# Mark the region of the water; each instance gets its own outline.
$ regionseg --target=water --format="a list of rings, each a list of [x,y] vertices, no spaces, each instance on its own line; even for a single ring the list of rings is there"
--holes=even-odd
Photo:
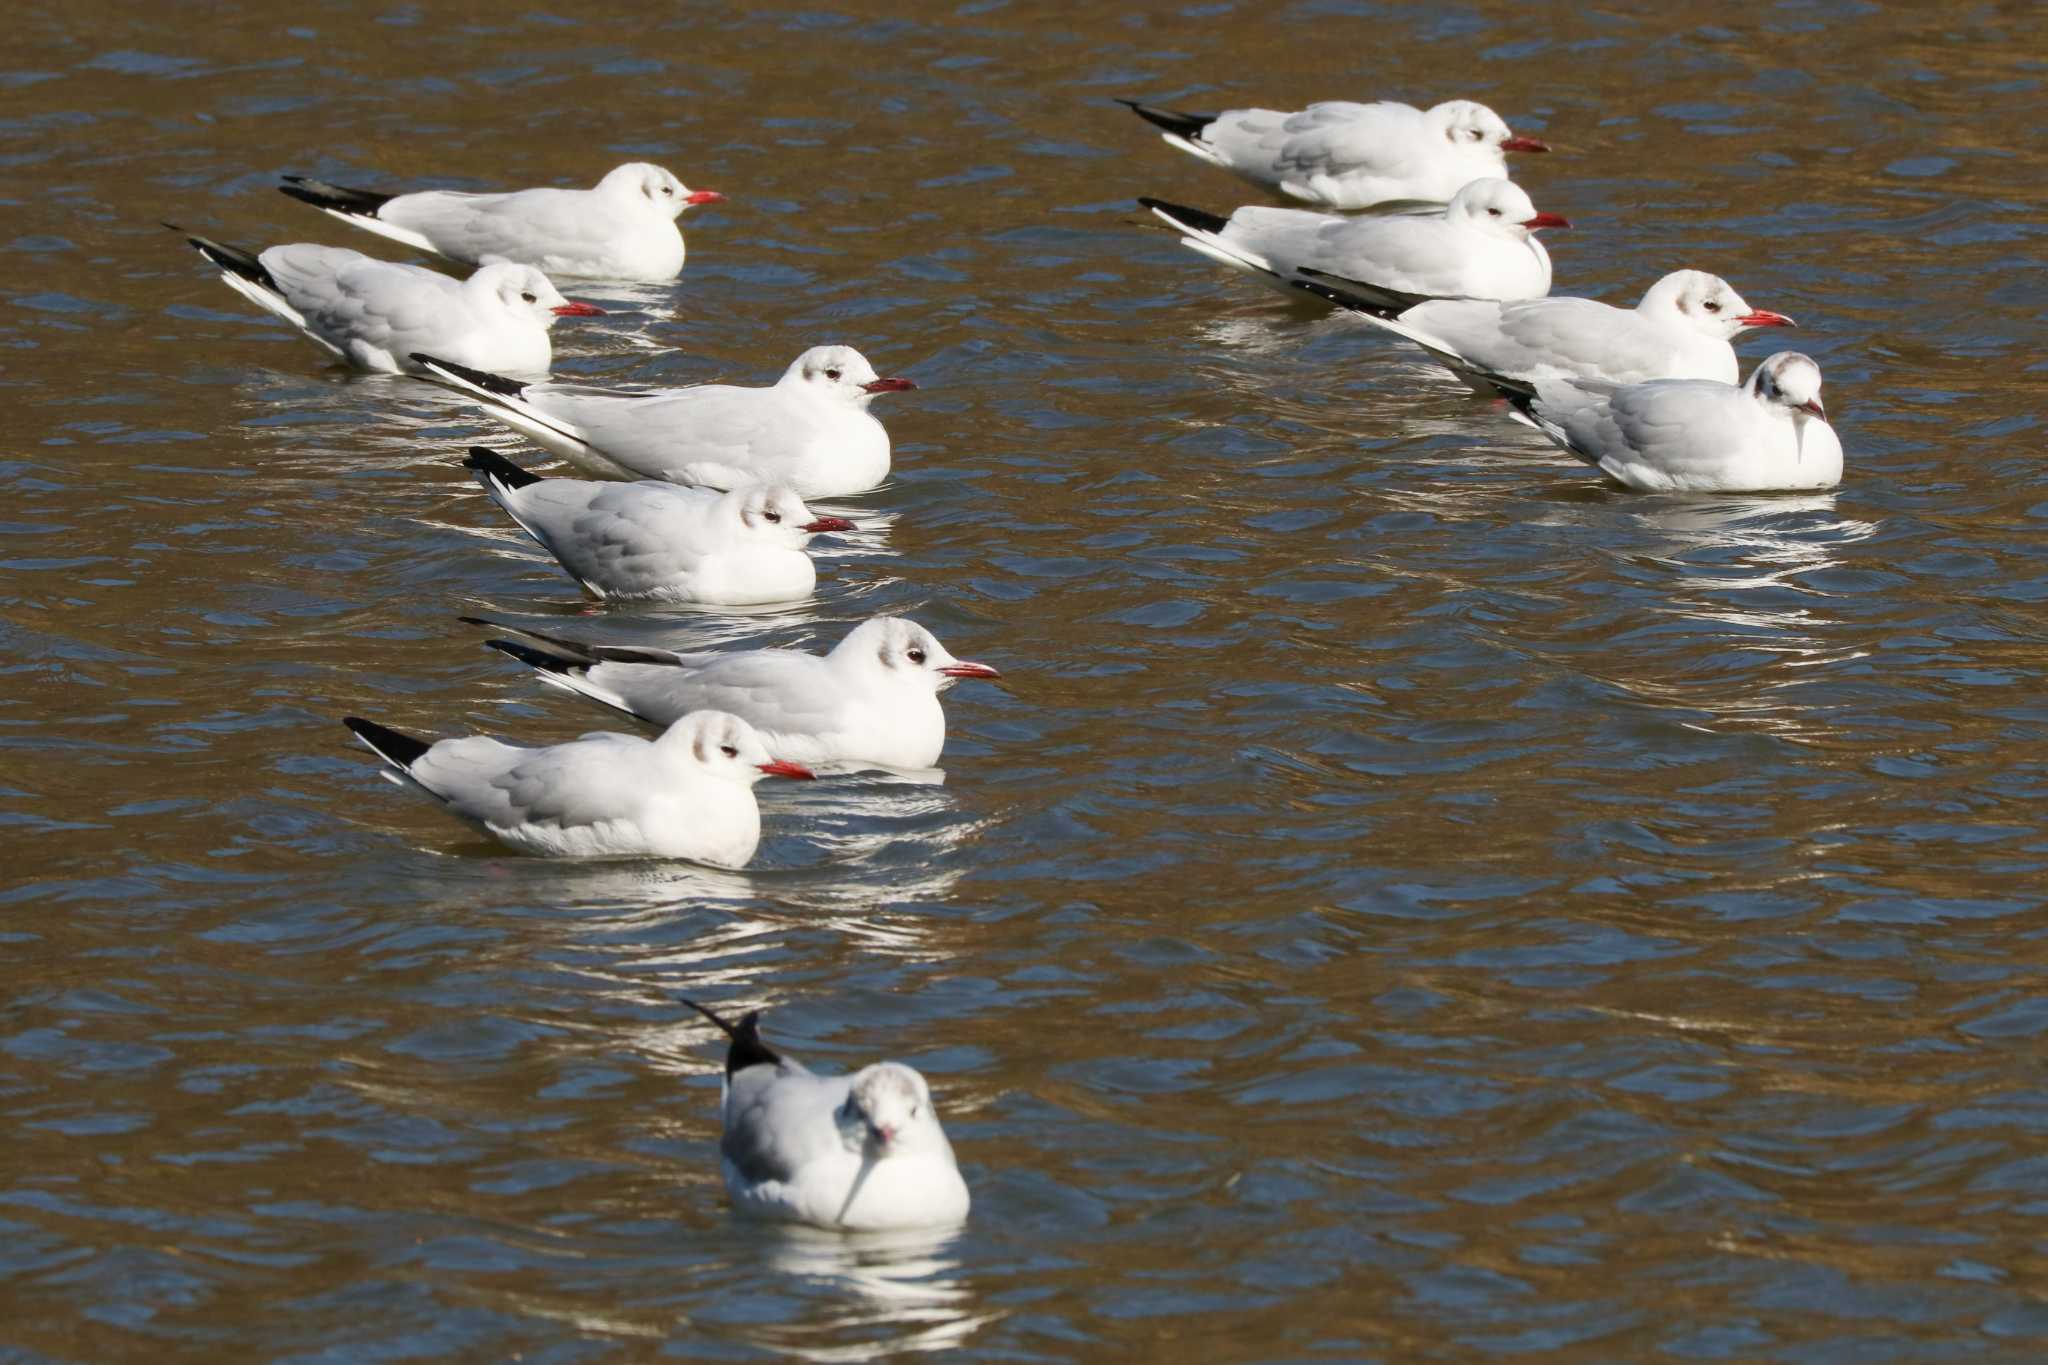
[[[950,1347],[984,1360],[2027,1359],[2042,1353],[2044,894],[2043,598],[2048,596],[2048,482],[2041,465],[2044,21],[2027,6],[1667,5],[1637,16],[1510,5],[1213,4],[1157,14],[1020,5],[587,16],[468,6],[183,9],[80,2],[13,15],[0,97],[7,208],[0,820],[7,822],[0,1081],[12,1122],[0,1182],[0,1339],[8,1359],[867,1359]],[[681,292],[577,289],[625,315],[559,329],[560,372],[618,383],[769,379],[805,344],[846,340],[923,388],[886,402],[899,465],[807,605],[756,613],[600,611],[524,545],[457,467],[479,419],[423,383],[343,377],[224,290],[158,219],[255,245],[305,239],[378,247],[273,192],[284,171],[377,185],[583,183],[641,157],[732,198],[693,216]],[[1678,264],[1724,272],[1753,304],[1796,315],[1850,458],[1829,497],[1672,499],[1611,492],[1399,347],[1230,278],[1142,224],[1139,193],[1225,210],[1252,192],[1162,145],[1109,96],[1179,101],[1481,97],[1561,150],[1517,163],[1538,204],[1581,225],[1553,240],[1560,288],[1626,302]],[[534,684],[454,618],[479,613],[591,637],[817,645],[881,611],[910,613],[1008,679],[954,691],[945,786],[866,779],[764,789],[768,836],[753,870],[559,865],[507,857],[377,777],[336,718],[557,740],[609,721]],[[902,1246],[799,1237],[734,1221],[717,1186],[715,1042],[673,999],[765,1004],[774,1041],[828,1069],[895,1055],[930,1075],[977,1198],[965,1232]]]

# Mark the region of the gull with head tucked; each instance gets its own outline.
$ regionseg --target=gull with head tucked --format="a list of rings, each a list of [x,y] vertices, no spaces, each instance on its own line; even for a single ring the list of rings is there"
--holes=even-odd
[[[759,1036],[760,1011],[749,1012],[735,1024],[695,1001],[683,1001],[722,1030],[729,1039],[722,1090],[721,1168],[730,1199],[740,1212],[767,1218],[856,1231],[951,1226],[965,1221],[971,1200],[921,1074],[895,1061],[875,1063],[850,1076],[822,1077],[768,1047]]]

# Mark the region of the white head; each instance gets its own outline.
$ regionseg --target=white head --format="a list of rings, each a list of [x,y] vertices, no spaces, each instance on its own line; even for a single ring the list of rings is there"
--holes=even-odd
[[[932,1104],[927,1083],[917,1071],[898,1062],[878,1062],[854,1075],[848,1096],[835,1115],[845,1146],[880,1158],[947,1144]]]
[[[1536,138],[1515,136],[1501,118],[1490,108],[1472,101],[1454,100],[1438,104],[1427,111],[1424,116],[1429,128],[1461,151],[1477,151],[1489,156],[1494,165],[1505,167],[1504,152],[1548,152],[1548,145]]]
[[[790,485],[751,483],[723,494],[712,507],[712,515],[736,538],[767,547],[802,549],[814,534],[855,529],[855,524],[847,519],[814,514]]]
[[[1797,325],[1786,315],[1751,308],[1734,289],[1718,276],[1695,270],[1678,270],[1665,276],[1649,288],[1636,310],[1653,320],[1675,320],[1688,329],[1710,338],[1729,340],[1752,328],[1776,326],[1789,327]]]
[[[858,351],[846,346],[818,346],[805,351],[792,363],[778,383],[793,386],[843,402],[864,406],[879,394],[915,389],[915,383],[909,379],[878,377],[871,364]]]
[[[725,196],[715,191],[704,190],[692,191],[667,169],[648,163],[626,163],[609,172],[597,185],[597,191],[660,211],[673,220],[689,207],[701,204],[723,202]]]
[[[956,659],[923,626],[902,617],[876,617],[858,625],[827,656],[836,664],[865,676],[881,678],[886,684],[942,692],[962,678],[997,678],[1000,672],[986,664]]]
[[[1825,421],[1827,416],[1820,400],[1822,377],[1818,365],[1804,354],[1790,351],[1776,353],[1759,363],[1751,375],[1747,387],[1762,403],[1786,410],[1796,423],[1816,418]]]
[[[705,710],[688,713],[674,722],[655,742],[666,752],[685,754],[687,762],[714,778],[749,788],[767,775],[809,779],[815,774],[800,765],[774,760],[753,727],[745,720],[725,712]]]
[[[1447,221],[1464,224],[1493,235],[1522,239],[1543,228],[1570,228],[1569,221],[1557,215],[1537,211],[1526,192],[1510,181],[1489,177],[1468,182],[1452,199],[1445,213]]]
[[[465,283],[465,289],[492,300],[511,314],[531,321],[544,329],[552,327],[557,318],[563,316],[602,316],[605,311],[587,303],[573,302],[562,296],[543,272],[531,266],[501,263],[480,267]]]

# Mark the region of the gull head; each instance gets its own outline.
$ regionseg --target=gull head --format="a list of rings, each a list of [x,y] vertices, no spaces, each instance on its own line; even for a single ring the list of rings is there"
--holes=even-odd
[[[1570,222],[1559,215],[1537,211],[1526,192],[1510,181],[1490,177],[1472,181],[1460,189],[1450,202],[1444,217],[1454,223],[1462,223],[1492,235],[1522,239],[1543,228],[1570,228]]]
[[[549,328],[560,316],[602,316],[605,311],[590,304],[572,301],[562,296],[543,272],[531,266],[501,263],[481,267],[465,283],[465,287],[492,299],[509,313],[529,318],[542,328]]]
[[[819,346],[807,350],[794,361],[779,382],[800,387],[806,391],[862,407],[879,394],[916,389],[915,383],[909,379],[878,377],[869,361],[854,348],[843,346]]]
[[[730,528],[743,539],[794,549],[803,548],[814,534],[855,530],[855,523],[844,518],[814,514],[789,484],[754,484],[745,485],[722,495],[717,506]]]
[[[865,1068],[854,1076],[846,1099],[836,1115],[844,1142],[849,1148],[871,1152],[879,1158],[928,1146],[933,1135],[943,1138],[925,1080],[916,1070],[896,1062],[880,1062]]]
[[[815,774],[798,764],[774,760],[750,723],[729,713],[705,710],[688,713],[674,722],[655,742],[666,753],[683,755],[685,761],[712,777],[749,788],[767,775],[810,780]]]
[[[1690,330],[1715,339],[1730,340],[1748,330],[1760,327],[1791,327],[1796,325],[1790,317],[1766,310],[1752,309],[1724,279],[1704,271],[1684,270],[1669,273],[1649,289],[1638,306],[1638,311],[1653,319],[1667,319],[1675,313],[1679,321]]]
[[[891,684],[942,692],[960,679],[1000,677],[998,670],[988,664],[960,660],[951,655],[926,628],[906,618],[876,617],[860,624],[833,649],[829,657]]]
[[[1748,386],[1759,401],[1784,410],[1798,423],[1815,417],[1825,422],[1826,416],[1821,400],[1822,378],[1819,366],[1809,357],[1797,351],[1778,352],[1759,363],[1751,375]]]
[[[1469,100],[1454,100],[1441,103],[1426,111],[1424,116],[1430,128],[1454,147],[1462,151],[1478,149],[1490,154],[1495,164],[1504,165],[1503,152],[1547,152],[1550,146],[1539,139],[1514,135],[1503,119],[1487,106]]]
[[[625,163],[607,174],[596,187],[601,192],[632,201],[642,201],[673,219],[690,207],[701,204],[723,202],[725,196],[715,191],[704,190],[692,191],[667,169],[648,163]]]

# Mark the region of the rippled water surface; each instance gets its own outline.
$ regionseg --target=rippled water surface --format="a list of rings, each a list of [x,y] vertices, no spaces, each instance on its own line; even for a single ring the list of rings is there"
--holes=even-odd
[[[2038,6],[1363,4],[789,9],[107,5],[14,9],[0,81],[5,436],[0,587],[0,946],[0,1356],[12,1359],[860,1359],[951,1347],[987,1360],[2029,1359],[2048,1351],[2041,1214],[2048,1208],[2044,632],[2048,514],[2041,431],[2048,24]],[[598,609],[515,535],[457,465],[472,438],[532,454],[426,383],[346,377],[224,289],[159,219],[245,243],[378,244],[275,193],[285,171],[381,186],[583,184],[623,159],[658,160],[731,201],[693,214],[680,290],[578,289],[617,315],[558,328],[558,372],[616,383],[768,380],[808,343],[845,340],[922,388],[887,403],[898,467],[802,606],[748,613]],[[1627,302],[1670,267],[1706,267],[1801,323],[1850,458],[1843,489],[1827,497],[1667,498],[1616,493],[1395,344],[1228,276],[1141,222],[1139,193],[1226,211],[1256,192],[1165,147],[1110,96],[1190,104],[1475,95],[1560,149],[1517,164],[1538,205],[1579,224],[1554,240],[1559,289]],[[866,777],[762,790],[769,838],[748,873],[508,858],[377,776],[336,718],[557,740],[609,722],[534,683],[455,618],[481,612],[587,638],[817,645],[874,612],[907,612],[1008,679],[955,690],[944,786]],[[832,1070],[894,1055],[931,1075],[977,1200],[963,1233],[890,1245],[796,1236],[735,1221],[715,1171],[718,1047],[677,993],[768,1009],[772,1038]]]

